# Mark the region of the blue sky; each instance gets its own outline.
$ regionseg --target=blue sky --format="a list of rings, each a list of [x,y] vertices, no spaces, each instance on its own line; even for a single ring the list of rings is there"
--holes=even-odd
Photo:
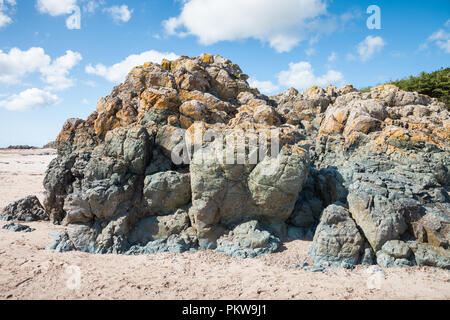
[[[290,0],[27,0],[0,0],[0,147],[16,144],[42,145],[55,138],[66,119],[72,117],[85,118],[94,111],[98,98],[108,95],[113,86],[122,80],[133,65],[179,55],[197,56],[202,53],[220,54],[238,64],[251,78],[250,83],[267,94],[280,92],[291,86],[301,89],[315,84],[325,86],[328,82],[338,86],[350,83],[359,88],[449,66],[450,56],[450,0],[421,1],[417,0],[400,1]],[[381,29],[368,29],[367,24],[367,7],[377,5],[381,12]]]

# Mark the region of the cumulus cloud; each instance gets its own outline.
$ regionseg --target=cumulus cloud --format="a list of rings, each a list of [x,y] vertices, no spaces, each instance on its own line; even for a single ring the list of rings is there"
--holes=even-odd
[[[357,47],[357,51],[361,60],[366,61],[370,59],[377,53],[381,52],[382,48],[385,46],[385,42],[381,37],[367,36]]]
[[[125,80],[126,75],[130,72],[133,67],[144,64],[145,62],[149,62],[160,63],[163,59],[174,60],[180,57],[174,53],[164,53],[152,50],[138,54],[130,55],[122,61],[113,65],[108,67],[101,63],[94,66],[90,64],[85,68],[86,73],[100,76],[106,79],[111,82],[115,83],[119,83]]]
[[[39,12],[53,16],[58,16],[68,14],[70,14],[77,3],[77,0],[37,0],[37,2],[36,6]]]
[[[0,82],[17,84],[21,79],[24,76],[28,73],[34,72],[39,70],[41,66],[50,64],[51,59],[47,54],[46,56],[44,49],[37,47],[33,47],[26,51],[23,51],[18,48],[12,48],[7,54],[0,49]]]
[[[39,72],[44,82],[50,86],[46,89],[53,90],[63,90],[73,86],[74,81],[68,77],[70,70],[82,60],[81,54],[68,50],[65,55],[58,58],[52,61],[51,57],[46,54],[43,48],[38,47],[34,47],[24,51],[18,48],[13,48],[7,53],[0,50],[0,82],[8,84],[18,84],[26,76],[31,73]]]
[[[253,78],[249,78],[248,81],[249,85],[254,88],[257,88],[261,93],[266,94],[272,94],[279,90],[279,86],[274,84],[270,81],[260,81]]]
[[[278,78],[280,84],[289,87],[293,87],[300,90],[308,88],[314,85],[324,87],[328,85],[328,84],[341,85],[344,83],[344,77],[342,73],[338,71],[333,70],[329,70],[326,74],[319,77],[316,76],[312,67],[310,63],[302,61],[297,63],[289,63],[289,70],[286,70],[279,73]]]
[[[433,43],[442,50],[446,53],[450,53],[450,30],[447,30],[441,29],[430,35],[426,42],[421,45],[420,50],[423,50],[428,48],[430,43]],[[450,20],[449,20],[443,25],[448,29],[450,29]]]
[[[122,5],[120,6],[114,6],[107,8],[104,9],[105,12],[109,13],[113,20],[117,23],[124,23],[128,22],[131,18],[133,11],[132,9],[130,10],[127,5]]]
[[[31,88],[33,89],[28,89],[18,94],[12,96],[5,100],[0,100],[0,107],[2,107],[12,111],[26,111],[35,110],[58,103],[60,100],[57,96],[47,91],[35,88]]]
[[[70,70],[78,64],[82,59],[82,57],[80,53],[68,50],[65,55],[60,57],[56,59],[50,64],[41,68],[41,72],[43,77],[43,80],[50,85],[49,89],[56,90],[64,90],[69,88],[74,85],[74,80],[69,78],[68,77]]]
[[[12,23],[12,20],[8,13],[15,5],[16,7],[16,0],[0,0],[0,28],[4,27]]]
[[[313,20],[326,13],[326,2],[322,0],[279,0],[275,2],[271,0],[185,0],[180,15],[176,17],[172,17],[163,22],[166,32],[170,35],[177,35],[181,37],[192,35],[198,37],[200,43],[204,45],[210,45],[220,41],[234,40],[252,38],[269,43],[277,52],[287,52],[307,37],[307,33]]]

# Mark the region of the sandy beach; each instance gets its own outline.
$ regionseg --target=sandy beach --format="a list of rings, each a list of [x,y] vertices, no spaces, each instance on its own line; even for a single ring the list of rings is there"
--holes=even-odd
[[[370,266],[358,266],[353,270],[333,269],[312,273],[296,267],[305,262],[311,263],[307,254],[310,242],[300,240],[286,243],[282,251],[262,258],[244,260],[233,258],[210,251],[179,254],[168,253],[142,256],[94,255],[79,252],[57,253],[44,249],[52,240],[50,232],[65,229],[47,222],[24,223],[37,230],[30,233],[16,233],[0,229],[0,299],[307,299],[450,299],[450,272],[435,268],[423,267],[383,269]],[[0,150],[0,208],[27,195],[36,195],[42,202],[43,192],[42,181],[48,164],[56,155],[54,150]],[[1,227],[7,222],[0,222]]]

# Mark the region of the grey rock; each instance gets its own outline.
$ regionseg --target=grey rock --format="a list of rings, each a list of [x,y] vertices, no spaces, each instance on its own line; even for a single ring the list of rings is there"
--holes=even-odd
[[[190,166],[192,194],[192,206],[190,211],[195,217],[198,227],[199,239],[207,239],[207,243],[214,242],[222,233],[220,225],[227,226],[238,223],[245,219],[251,220],[256,219],[267,225],[274,225],[285,222],[292,212],[299,193],[307,178],[309,165],[309,158],[306,151],[302,153],[291,152],[287,149],[283,149],[276,159],[267,157],[256,165],[228,165],[215,162],[211,163],[203,160],[202,154],[208,159],[217,159],[213,147],[194,154],[194,158]]]
[[[165,172],[162,172],[146,177],[144,183],[144,191],[143,193],[145,202],[150,213],[162,215],[163,214],[167,214],[179,208],[185,207],[187,205],[191,202],[191,191],[190,178],[189,174],[182,174],[172,171]]]
[[[146,243],[150,241],[167,239],[171,236],[180,234],[190,227],[190,220],[187,212],[179,209],[175,214],[166,216],[155,216],[146,218],[140,221],[130,235],[130,243]]]
[[[27,233],[31,232],[36,230],[28,226],[19,224],[11,223],[10,223],[3,226],[2,229],[8,230],[14,232],[22,232]]]
[[[0,211],[0,220],[13,221],[28,221],[26,222],[35,221],[48,221],[49,218],[36,196],[29,196],[25,198],[14,202],[5,207],[1,213]]]
[[[268,232],[261,229],[258,221],[254,220],[239,225],[233,229],[230,233],[218,239],[216,251],[228,255],[241,258],[252,258],[272,253],[278,249],[280,241]]]
[[[412,255],[412,251],[408,245],[405,242],[397,240],[393,240],[385,243],[382,248],[382,251],[387,254],[397,259],[408,259]]]
[[[195,242],[187,237],[180,236],[176,235],[172,235],[166,239],[161,239],[148,242],[146,245],[134,245],[124,254],[129,255],[144,255],[167,252],[180,253],[189,251],[190,252],[195,252],[197,247]]]
[[[350,192],[348,197],[349,209],[353,218],[361,229],[374,250],[377,251],[388,241],[398,239],[407,231],[408,227],[402,212],[395,207],[393,202],[389,200],[375,186],[365,183],[361,183],[357,182],[350,187]]]
[[[334,266],[341,266],[345,264],[355,265],[359,263],[362,254],[364,250],[364,238],[360,233],[355,223],[351,218],[347,209],[338,205],[330,205],[324,212],[310,248],[310,253],[315,263],[318,264],[325,262],[330,262]]]
[[[445,269],[450,269],[450,250],[445,250],[447,249],[433,247],[432,245],[426,244],[420,244],[414,243],[410,244],[414,254],[417,265],[422,266],[428,266],[437,267]]]
[[[53,250],[57,252],[63,253],[64,252],[74,251],[75,247],[69,237],[67,233],[68,232],[61,231],[59,232],[54,232],[50,234],[54,237],[53,241],[50,245],[46,247],[46,250]]]

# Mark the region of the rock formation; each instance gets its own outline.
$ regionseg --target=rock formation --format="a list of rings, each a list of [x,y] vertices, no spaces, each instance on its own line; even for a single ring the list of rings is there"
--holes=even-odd
[[[149,63],[134,68],[123,83],[115,87],[110,95],[99,100],[96,111],[86,120],[68,119],[57,139],[58,157],[49,166],[44,183],[46,191],[45,209],[53,222],[68,225],[68,235],[59,237],[84,252],[137,254],[164,251],[180,252],[193,249],[216,248],[220,252],[241,257],[252,257],[273,252],[287,235],[294,237],[316,231],[310,251],[316,263],[324,261],[336,265],[380,262],[384,265],[432,265],[449,268],[450,208],[448,192],[450,184],[450,114],[445,104],[420,94],[401,91],[393,86],[379,86],[364,94],[349,86],[338,89],[331,86],[325,89],[314,87],[300,93],[293,88],[273,97],[264,96],[248,85],[246,76],[237,65],[222,57],[205,55],[195,58],[182,57],[175,61],[164,61],[160,64]]]

